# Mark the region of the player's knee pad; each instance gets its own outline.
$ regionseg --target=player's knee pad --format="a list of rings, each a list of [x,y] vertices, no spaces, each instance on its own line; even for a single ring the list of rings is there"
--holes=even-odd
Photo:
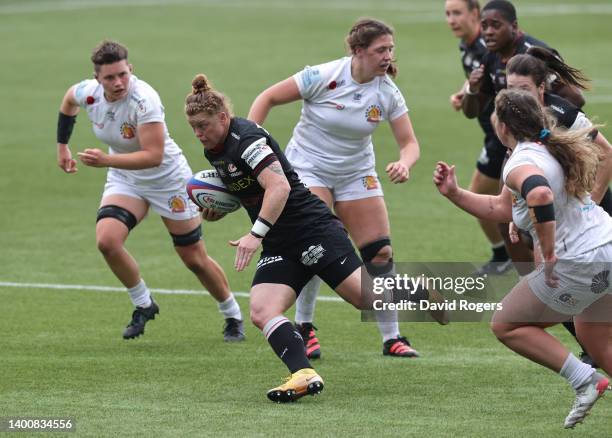
[[[382,262],[373,262],[373,260],[379,253],[381,249],[387,246],[391,246],[390,238],[386,237],[383,237],[359,249],[363,261],[369,274],[373,276],[380,276],[392,273],[393,269],[393,260],[391,256],[388,261]]]
[[[99,208],[96,221],[97,222],[105,218],[113,218],[123,223],[128,229],[129,232],[136,226],[138,221],[134,215],[130,212],[124,208],[114,205],[106,205]]]
[[[196,243],[200,241],[202,237],[202,233],[200,224],[195,229],[187,233],[180,235],[170,233],[174,244],[174,246],[183,247],[191,245]]]

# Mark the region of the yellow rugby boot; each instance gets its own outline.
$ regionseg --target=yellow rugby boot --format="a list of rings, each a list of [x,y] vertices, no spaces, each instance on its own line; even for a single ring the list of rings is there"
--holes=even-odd
[[[282,403],[292,402],[308,394],[313,395],[319,394],[323,390],[324,384],[323,379],[318,375],[314,369],[308,368],[304,368],[287,377],[285,383],[275,388],[270,389],[267,393],[267,397],[273,402]]]

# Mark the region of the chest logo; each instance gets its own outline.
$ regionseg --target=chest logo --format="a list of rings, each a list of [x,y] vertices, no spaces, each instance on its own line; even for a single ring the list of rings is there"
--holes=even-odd
[[[135,137],[136,133],[135,127],[132,125],[126,122],[125,122],[121,125],[120,130],[121,134],[124,139],[131,139]]]
[[[382,110],[380,106],[375,104],[369,106],[366,111],[366,119],[368,122],[377,123],[381,121],[382,119]]]

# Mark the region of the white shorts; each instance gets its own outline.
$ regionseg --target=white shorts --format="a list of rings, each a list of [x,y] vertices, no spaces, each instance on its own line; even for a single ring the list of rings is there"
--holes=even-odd
[[[324,172],[319,169],[294,147],[287,147],[285,154],[297,173],[301,181],[308,187],[324,187],[330,190],[334,198],[334,201],[346,201],[362,199],[379,196],[384,196],[381,184],[376,171],[373,167],[369,169],[348,174],[331,174]]]
[[[612,260],[612,242],[586,252],[570,260],[559,260],[555,266],[554,272],[559,278],[559,285],[556,289],[546,285],[543,264],[535,271],[528,275],[527,280],[531,289],[538,299],[555,311],[567,315],[578,315],[593,303],[612,292],[611,282]],[[612,315],[608,315],[611,320]]]
[[[191,175],[191,169],[187,166],[182,166],[179,171],[181,175],[173,175],[172,178],[166,178],[163,180],[155,180],[155,186],[151,187],[143,184],[139,185],[131,183],[109,173],[104,189],[102,199],[111,195],[123,195],[143,200],[149,204],[152,210],[159,214],[160,216],[174,220],[189,220],[199,215],[199,211],[196,205],[188,198],[186,190],[186,184]]]

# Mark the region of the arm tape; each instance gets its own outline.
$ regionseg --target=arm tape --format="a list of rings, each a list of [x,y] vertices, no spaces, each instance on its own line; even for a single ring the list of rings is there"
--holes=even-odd
[[[521,189],[521,196],[526,200],[529,192],[535,188],[540,186],[544,186],[550,188],[550,185],[548,181],[544,176],[540,175],[531,175],[524,180]]]
[[[68,144],[73,130],[74,125],[76,121],[76,116],[70,116],[65,114],[60,111],[58,119],[57,136],[57,143],[64,144]]]
[[[555,212],[554,208],[553,203],[548,204],[540,206],[529,207],[529,213],[531,218],[534,223],[542,223],[546,222],[555,221]]]

